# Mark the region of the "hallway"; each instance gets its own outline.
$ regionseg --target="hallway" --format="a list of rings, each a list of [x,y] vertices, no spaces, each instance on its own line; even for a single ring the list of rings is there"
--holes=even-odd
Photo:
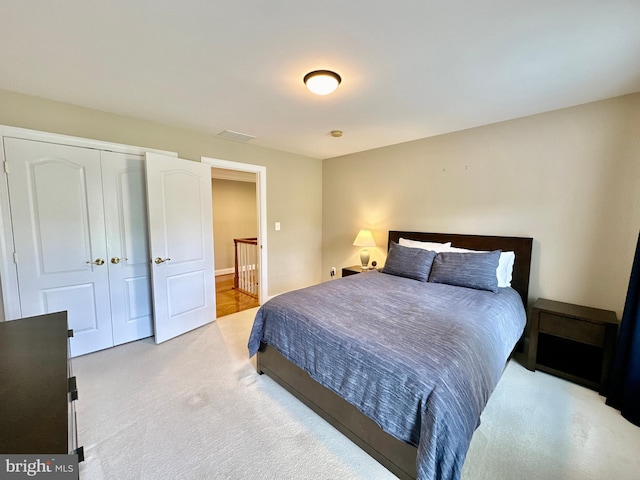
[[[258,299],[234,289],[234,273],[231,274],[215,276],[216,284],[216,314],[217,318],[259,306]]]

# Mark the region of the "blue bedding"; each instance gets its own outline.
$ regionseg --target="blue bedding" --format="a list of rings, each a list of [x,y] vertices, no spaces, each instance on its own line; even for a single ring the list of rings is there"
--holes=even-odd
[[[256,353],[262,341],[275,347],[284,357],[306,371],[315,380],[344,398],[377,423],[385,431],[400,440],[418,446],[417,471],[419,480],[451,480],[458,479],[474,431],[479,424],[481,414],[503,371],[506,361],[524,329],[527,318],[518,292],[510,288],[500,288],[498,293],[420,281],[370,271],[277,296],[264,304],[257,313],[249,341],[250,357]]]

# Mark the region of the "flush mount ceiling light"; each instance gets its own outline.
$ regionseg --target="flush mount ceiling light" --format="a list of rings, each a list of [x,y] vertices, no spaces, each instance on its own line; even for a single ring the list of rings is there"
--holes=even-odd
[[[332,71],[324,70],[317,70],[309,73],[304,76],[304,83],[311,92],[318,95],[326,95],[331,93],[336,90],[341,81],[341,76]]]

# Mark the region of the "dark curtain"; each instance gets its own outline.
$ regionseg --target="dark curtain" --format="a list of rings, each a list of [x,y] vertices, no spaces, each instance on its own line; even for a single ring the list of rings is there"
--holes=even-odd
[[[621,415],[636,425],[640,426],[640,237],[639,237],[632,268],[630,280],[622,318],[608,396],[606,403],[611,406],[621,411]]]

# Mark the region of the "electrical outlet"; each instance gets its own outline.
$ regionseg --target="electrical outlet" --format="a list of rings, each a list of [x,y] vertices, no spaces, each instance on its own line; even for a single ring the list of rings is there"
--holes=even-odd
[[[336,267],[331,267],[331,272],[330,274],[332,278],[335,277],[336,273],[337,272]]]

